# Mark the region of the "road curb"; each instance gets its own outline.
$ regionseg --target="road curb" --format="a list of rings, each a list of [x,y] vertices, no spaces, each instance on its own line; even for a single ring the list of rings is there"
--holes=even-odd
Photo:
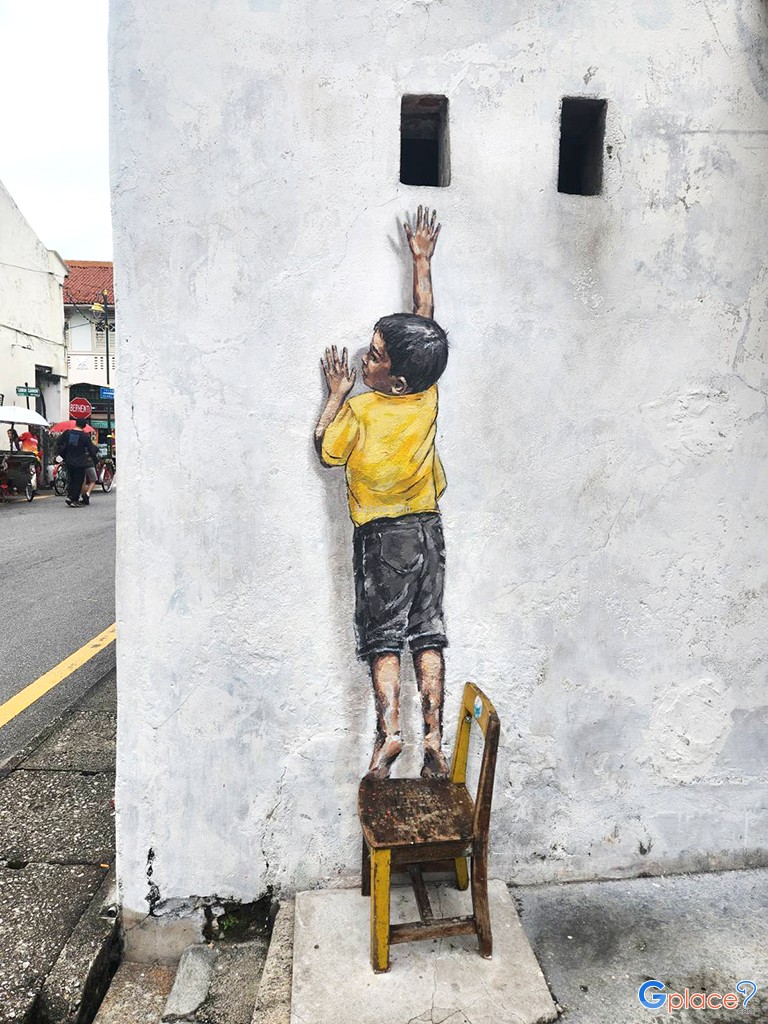
[[[116,890],[114,864],[103,880],[60,953],[45,981],[35,1004],[30,1024],[91,1024],[103,999],[120,962],[122,944]]]

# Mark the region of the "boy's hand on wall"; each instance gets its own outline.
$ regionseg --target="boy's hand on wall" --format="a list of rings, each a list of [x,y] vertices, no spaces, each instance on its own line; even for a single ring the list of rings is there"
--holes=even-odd
[[[336,346],[332,346],[330,349],[326,349],[325,359],[321,359],[321,363],[330,394],[342,400],[348,395],[355,383],[356,373],[354,369],[350,371],[348,364],[348,354],[345,346],[340,357]]]
[[[415,229],[408,221],[404,222],[403,227],[414,259],[423,259],[430,260],[434,252],[441,225],[436,223],[436,210],[431,211],[431,218],[429,208],[420,205],[417,212]]]

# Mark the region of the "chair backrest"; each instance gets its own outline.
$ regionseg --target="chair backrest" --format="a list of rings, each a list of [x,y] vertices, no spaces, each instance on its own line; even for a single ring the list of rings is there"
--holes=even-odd
[[[479,838],[488,836],[500,727],[500,722],[492,702],[475,684],[467,682],[465,686],[460,709],[457,734],[452,757],[451,774],[452,782],[465,785],[471,728],[473,721],[477,722],[484,736],[484,746],[474,809],[474,835]]]

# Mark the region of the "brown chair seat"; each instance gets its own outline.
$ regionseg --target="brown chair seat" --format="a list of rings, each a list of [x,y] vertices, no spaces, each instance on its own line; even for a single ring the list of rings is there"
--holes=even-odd
[[[403,847],[440,843],[471,843],[473,838],[474,804],[465,785],[455,783],[449,779],[388,779],[375,781],[363,780],[359,788],[358,809],[363,833],[368,846],[373,849],[389,848],[394,850]]]

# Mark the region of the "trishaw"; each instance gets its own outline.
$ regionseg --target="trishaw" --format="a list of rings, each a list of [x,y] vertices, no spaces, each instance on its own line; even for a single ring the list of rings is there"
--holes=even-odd
[[[0,502],[4,502],[13,496],[23,496],[29,501],[33,500],[37,491],[41,464],[36,454],[31,451],[13,451],[13,439],[9,438],[7,445],[3,444],[4,436],[0,434],[0,475]],[[35,411],[11,405],[0,405],[0,425],[9,425],[23,424],[34,426],[48,427],[48,422]]]
[[[21,451],[0,451],[0,500],[5,501],[11,496],[22,495],[29,501],[33,500],[37,491],[38,470],[39,462],[34,453]]]

